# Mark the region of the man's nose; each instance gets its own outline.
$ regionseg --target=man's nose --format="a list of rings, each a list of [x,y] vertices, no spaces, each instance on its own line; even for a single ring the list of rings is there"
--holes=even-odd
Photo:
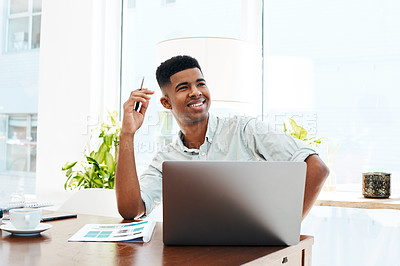
[[[202,95],[202,92],[198,89],[196,85],[192,85],[194,86],[191,86],[190,97],[197,97]]]

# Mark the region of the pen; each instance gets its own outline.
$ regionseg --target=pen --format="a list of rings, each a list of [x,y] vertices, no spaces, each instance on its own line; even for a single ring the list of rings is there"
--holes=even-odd
[[[66,215],[62,215],[47,217],[43,217],[41,220],[41,222],[51,221],[63,219],[72,218],[77,218],[77,214],[64,214]]]
[[[141,102],[136,102],[135,105],[135,111],[137,111],[139,109],[140,103]],[[141,91],[143,87],[144,80],[144,76],[142,79],[141,85],[139,91]]]

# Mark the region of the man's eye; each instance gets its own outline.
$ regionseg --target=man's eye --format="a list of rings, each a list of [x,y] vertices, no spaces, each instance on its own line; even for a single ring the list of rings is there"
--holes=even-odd
[[[187,86],[184,86],[180,87],[176,90],[179,91],[183,90],[187,88]]]
[[[199,83],[198,86],[206,86],[206,84],[204,83]]]

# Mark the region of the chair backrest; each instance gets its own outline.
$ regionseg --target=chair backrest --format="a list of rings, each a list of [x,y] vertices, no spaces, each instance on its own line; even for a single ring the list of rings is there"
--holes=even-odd
[[[108,189],[92,188],[90,189],[84,189],[76,191],[58,210],[58,211],[62,212],[86,214],[103,216],[116,217],[121,217],[118,212],[116,200],[115,189]]]

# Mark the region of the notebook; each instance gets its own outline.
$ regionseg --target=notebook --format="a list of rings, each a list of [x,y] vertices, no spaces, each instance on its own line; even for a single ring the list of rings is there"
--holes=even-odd
[[[165,245],[294,245],[299,242],[302,216],[306,170],[306,162],[250,162],[215,161],[165,161],[163,167],[163,240]]]

